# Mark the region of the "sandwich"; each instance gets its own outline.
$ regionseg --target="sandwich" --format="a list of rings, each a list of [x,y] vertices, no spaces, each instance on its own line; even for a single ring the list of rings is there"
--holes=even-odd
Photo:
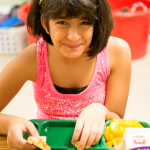
[[[51,150],[50,146],[48,146],[48,144],[46,142],[46,136],[41,136],[41,139],[38,138],[33,136],[29,136],[27,139],[27,142],[30,144],[32,144],[43,150]]]

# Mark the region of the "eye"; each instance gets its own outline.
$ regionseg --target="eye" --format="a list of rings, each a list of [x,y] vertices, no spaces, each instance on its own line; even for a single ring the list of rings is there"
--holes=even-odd
[[[60,21],[56,23],[58,24],[62,24],[66,25],[68,23],[65,21]]]
[[[90,25],[90,22],[88,21],[83,21],[85,22],[81,22],[81,25]]]

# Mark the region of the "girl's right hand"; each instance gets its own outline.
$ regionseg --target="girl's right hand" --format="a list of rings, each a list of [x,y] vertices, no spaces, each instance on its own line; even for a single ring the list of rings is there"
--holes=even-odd
[[[12,123],[10,123],[10,124],[7,136],[7,143],[10,150],[20,150],[31,149],[35,149],[37,148],[33,145],[28,143],[27,142],[23,137],[24,133],[27,133],[28,132],[33,136],[40,138],[39,134],[33,123],[23,118],[16,118],[18,119],[14,119]]]

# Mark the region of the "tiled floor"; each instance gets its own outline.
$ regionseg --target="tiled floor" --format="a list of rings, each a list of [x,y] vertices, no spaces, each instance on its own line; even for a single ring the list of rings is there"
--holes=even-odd
[[[147,122],[150,123],[150,42],[148,45],[147,53],[144,57],[137,60],[132,61],[132,71],[131,84],[128,102],[125,117],[125,119],[134,119]],[[32,82],[27,82],[22,88],[20,91],[4,110],[1,112],[3,113],[15,115],[29,119],[31,119],[36,118],[36,111],[37,109],[36,104],[34,101],[32,86]],[[8,62],[9,62],[16,56],[14,55],[0,55],[0,72],[1,72]]]

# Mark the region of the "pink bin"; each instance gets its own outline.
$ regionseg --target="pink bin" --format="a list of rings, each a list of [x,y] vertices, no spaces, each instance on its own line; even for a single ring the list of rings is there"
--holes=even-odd
[[[114,28],[112,32],[112,36],[115,36],[123,39],[129,44],[131,49],[132,59],[133,60],[143,57],[146,53],[148,40],[149,31],[150,13],[150,1],[148,0],[139,0],[141,1],[135,0],[110,0],[110,2],[112,9],[113,13],[113,17],[115,22]],[[119,10],[125,7],[129,7],[127,8],[131,9],[132,5],[137,2],[141,2],[145,5],[147,6],[147,11],[141,10],[142,11],[130,12],[125,12],[117,11],[115,10]]]

